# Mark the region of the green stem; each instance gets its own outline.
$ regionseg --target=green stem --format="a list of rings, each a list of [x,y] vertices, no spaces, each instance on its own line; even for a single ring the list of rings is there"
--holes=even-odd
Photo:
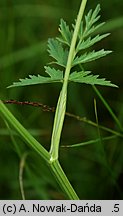
[[[6,120],[12,124],[13,126],[28,144],[50,165],[52,173],[55,175],[57,181],[67,196],[71,199],[79,199],[71,185],[60,165],[57,159],[58,159],[58,155],[59,145],[61,134],[62,129],[65,116],[66,106],[67,96],[67,92],[68,80],[70,72],[72,66],[72,62],[74,58],[75,52],[75,47],[77,39],[78,33],[85,8],[87,1],[88,0],[83,0],[81,3],[80,9],[78,15],[72,40],[68,57],[65,73],[63,85],[58,101],[57,107],[56,110],[54,123],[52,136],[50,153],[48,153],[38,141],[28,133],[28,132],[19,122],[11,113],[1,101],[0,102],[0,110]]]
[[[99,97],[103,103],[104,105],[107,109],[111,115],[118,126],[121,131],[123,131],[123,128],[119,120],[112,110],[108,103],[107,102],[103,97],[99,91],[94,85],[93,88],[96,93]]]
[[[101,125],[97,125],[97,123],[87,119],[85,117],[81,117],[68,112],[66,112],[66,115],[73,118],[77,120],[88,124],[95,127],[99,127],[99,129],[101,129],[110,133],[114,134],[115,135],[123,138],[123,134],[119,132],[114,130]]]
[[[50,155],[40,143],[33,137],[32,136],[21,124],[13,115],[7,108],[3,103],[4,102],[0,101],[0,112],[5,121],[6,119],[20,135],[27,144],[35,151],[41,156],[50,167],[50,168],[56,179],[59,185],[69,199],[78,199],[78,197],[75,192],[65,174],[60,165],[58,161],[51,163],[50,159]],[[19,152],[18,153],[20,156]]]
[[[100,138],[98,138],[94,140],[91,140],[80,143],[69,145],[62,145],[61,147],[67,148],[80,147],[87,145],[89,145],[97,143],[100,141]],[[111,135],[113,136],[102,137],[102,141],[105,141],[117,138],[117,136],[115,135]]]
[[[54,160],[56,161],[53,161],[50,165],[51,170],[56,179],[58,183],[61,187],[62,189],[65,193],[69,199],[74,200],[79,200],[79,198],[71,185],[63,170],[58,160]]]
[[[12,114],[2,102],[1,100],[0,103],[0,112],[1,112],[3,117],[12,125],[21,136],[25,142],[27,142],[33,149],[34,150],[47,162],[49,161],[49,154],[41,144],[26,130],[21,124]]]
[[[76,41],[77,43],[77,38],[81,22],[84,12],[86,6],[87,0],[83,0],[81,3],[79,12],[78,14],[76,23],[73,35],[69,52],[68,59],[65,72],[64,80],[62,89],[59,97],[57,106],[55,116],[54,122],[52,135],[50,152],[51,156],[51,162],[58,159],[59,144],[60,142],[61,134],[63,126],[63,124],[65,116],[66,106],[67,96],[67,92],[68,80],[70,72],[72,66],[73,58],[74,60]]]

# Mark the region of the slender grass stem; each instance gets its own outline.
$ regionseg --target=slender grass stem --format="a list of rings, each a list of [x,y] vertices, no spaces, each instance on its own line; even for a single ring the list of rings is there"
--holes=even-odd
[[[49,154],[41,144],[26,130],[21,124],[12,114],[2,102],[1,100],[0,102],[0,112],[1,112],[3,117],[13,126],[23,139],[24,141],[30,145],[33,149],[34,150],[47,162],[48,162],[49,158]]]
[[[123,137],[123,134],[110,128],[108,128],[104,126],[99,124],[98,126],[97,123],[90,120],[84,117],[79,116],[72,113],[66,112],[65,111],[65,115],[75,119],[79,121],[81,121],[95,127],[99,126],[98,127],[101,129],[108,132],[120,137]],[[26,105],[29,105],[35,107],[41,107],[43,111],[51,112],[55,112],[55,107],[50,107],[47,105],[41,104],[43,103],[34,102],[22,101],[24,102],[20,101],[12,100],[8,100],[6,101],[2,101],[3,103],[8,104]],[[8,135],[7,132],[3,129],[1,129],[0,132],[0,134],[3,134]],[[37,132],[36,134],[35,130],[30,129],[31,133],[31,134],[36,135],[40,134]],[[13,131],[10,132],[13,132],[11,133],[16,135],[17,134]]]
[[[62,145],[61,147],[67,148],[80,147],[93,144],[98,143],[100,140],[100,138],[98,138],[96,139],[87,141],[80,143],[69,145]],[[117,136],[115,135],[111,135],[113,136],[102,137],[102,141],[109,141],[109,140],[117,138]]]
[[[26,161],[26,160],[28,153],[26,153],[28,152],[24,153],[22,157],[20,162],[19,175],[19,179],[20,189],[21,195],[23,200],[25,200],[24,184],[23,181],[23,174]]]
[[[19,157],[21,157],[21,151],[19,147],[15,141],[13,136],[12,131],[7,121],[5,119],[4,121],[6,126],[9,132],[9,135],[11,139],[15,150]]]
[[[70,199],[79,199],[74,190],[72,186],[67,178],[58,161],[51,163],[50,159],[50,155],[40,143],[33,137],[32,136],[21,124],[12,114],[2,102],[1,100],[0,103],[0,113],[1,113],[3,118],[13,126],[13,127],[19,134],[28,145],[42,157],[47,164],[48,165],[50,166],[51,171],[54,175],[59,185],[62,189],[67,197]],[[19,152],[18,153],[20,156]]]
[[[103,103],[104,105],[107,109],[116,123],[120,130],[123,131],[123,127],[120,122],[116,115],[114,113],[111,108],[107,102],[96,87],[94,86],[92,86],[94,90],[99,97]]]
[[[92,126],[97,127],[97,123],[85,118],[86,117],[81,117],[68,112],[66,112],[66,115],[73,118],[77,120],[88,124]],[[106,127],[102,125],[98,125],[99,129],[101,129],[110,133],[114,134],[115,135],[123,138],[123,134],[122,134],[119,132],[112,129]]]

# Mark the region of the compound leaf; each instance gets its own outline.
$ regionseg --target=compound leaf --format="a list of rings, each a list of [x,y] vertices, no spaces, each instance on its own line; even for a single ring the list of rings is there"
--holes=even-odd
[[[88,71],[83,71],[79,72],[75,72],[71,73],[69,77],[69,81],[71,81],[79,83],[83,83],[93,85],[101,85],[105,86],[118,87],[114,84],[113,84],[109,81],[105,80],[105,78],[99,78],[98,79],[99,75],[95,75],[89,74],[92,72]]]
[[[81,51],[90,47],[96,43],[100,41],[109,35],[109,32],[108,34],[98,35],[94,37],[90,36],[95,31],[105,23],[96,23],[99,21],[100,17],[99,13],[100,11],[100,5],[98,4],[94,11],[90,10],[86,16],[84,21],[82,20],[79,31],[78,35],[77,42],[74,52],[73,60],[71,65],[69,65],[70,69],[75,66],[93,61],[105,56],[110,53],[112,52],[110,51],[105,51],[104,49],[97,51],[94,50],[90,52],[82,52],[82,54],[77,54]],[[73,29],[74,30],[70,30],[69,26],[66,23],[62,18],[60,22],[59,30],[61,34],[61,39],[60,37],[53,39],[49,39],[48,42],[48,50],[49,54],[54,60],[54,62],[50,62],[66,68],[68,57],[69,52],[69,48],[71,45],[71,43],[75,26],[74,24],[72,25]],[[14,82],[13,85],[12,85],[8,87],[22,86],[38,84],[45,83],[59,82],[63,82],[63,72],[50,67],[45,67],[45,71],[49,76],[43,77],[45,76],[37,75],[38,76],[33,75],[29,75],[29,78],[22,79],[21,78],[19,82]],[[99,78],[98,79],[99,75],[93,75],[89,73],[91,72],[86,71],[82,71],[80,72],[73,72],[73,73],[69,75],[69,81],[73,81],[76,82],[89,84],[94,85],[98,84],[99,85],[103,85],[117,87],[117,86],[113,84],[109,81],[106,81],[105,78]]]
[[[100,4],[98,4],[94,11],[90,10],[87,15],[86,17],[85,15],[85,24],[86,28],[85,26],[84,36],[88,37],[87,36],[91,33],[94,32],[97,28],[98,27],[93,25],[100,19],[100,15],[98,15],[100,11]]]
[[[72,30],[71,32],[69,27],[63,19],[61,19],[60,26],[59,25],[59,30],[62,36],[62,38],[57,37],[59,38],[56,39],[63,43],[68,45],[69,46],[70,46],[72,38],[73,32]]]
[[[52,57],[57,61],[53,62],[61,66],[66,67],[68,55],[68,51],[67,49],[63,49],[62,44],[58,41],[57,40],[52,38],[53,39],[49,39],[48,42],[48,51],[51,57]]]
[[[90,47],[96,43],[100,41],[106,37],[110,35],[110,33],[106,33],[108,34],[98,35],[93,38],[90,37],[85,40],[79,42],[81,43],[78,43],[77,48],[76,47],[77,52],[81,50],[82,50],[86,49]]]
[[[103,49],[99,51],[92,50],[94,51],[87,53],[86,53],[80,56],[77,56],[73,61],[72,67],[73,66],[84,63],[90,62],[105,56],[108,54],[109,54],[113,51],[106,51]]]
[[[62,82],[63,80],[63,72],[59,70],[53,69],[55,68],[47,67],[45,65],[45,71],[49,76],[50,77],[45,77],[40,75],[34,76],[36,75],[29,75],[29,78],[21,79],[19,79],[19,82],[14,82],[13,85],[12,85],[7,88],[14,87],[26,86],[29,85],[27,86],[31,85],[42,84],[49,83],[58,82]]]

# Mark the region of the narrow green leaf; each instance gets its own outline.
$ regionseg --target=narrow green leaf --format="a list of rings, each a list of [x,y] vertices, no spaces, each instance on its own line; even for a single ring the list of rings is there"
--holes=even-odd
[[[84,63],[90,62],[105,56],[108,54],[109,54],[113,51],[106,51],[103,49],[99,51],[92,50],[94,51],[87,53],[86,53],[78,57],[78,56],[74,59],[73,63],[72,67],[73,66]]]
[[[21,81],[17,82],[14,82],[13,85],[12,85],[7,88],[13,87],[17,87],[31,85],[42,84],[49,83],[58,82],[62,82],[63,80],[63,72],[59,70],[57,70],[53,68],[47,67],[45,65],[45,72],[50,76],[48,77],[44,77],[40,75],[37,76],[33,75],[29,75],[29,78],[22,79],[18,79]]]
[[[57,40],[55,39],[49,39],[48,42],[48,51],[51,57],[52,57],[57,61],[53,63],[55,63],[61,66],[66,67],[68,56],[68,49],[66,49],[64,50],[61,43]]]
[[[86,141],[81,143],[74,144],[70,145],[62,146],[60,147],[65,147],[69,148],[76,147],[81,147],[87,145],[98,143],[100,140],[100,138],[98,138],[98,139]],[[113,136],[102,137],[101,140],[104,141],[105,141],[117,138],[117,136],[115,135],[111,135]]]
[[[106,86],[117,87],[116,85],[111,83],[110,81],[106,81],[105,78],[99,78],[98,79],[99,75],[93,75],[91,74],[90,76],[90,71],[83,71],[79,72],[75,72],[71,73],[69,77],[69,81],[71,81],[75,82],[88,84],[93,85],[101,85]]]

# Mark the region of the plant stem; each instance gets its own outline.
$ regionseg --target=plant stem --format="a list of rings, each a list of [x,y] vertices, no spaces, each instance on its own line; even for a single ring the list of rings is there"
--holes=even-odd
[[[79,198],[71,185],[63,170],[58,160],[54,160],[56,161],[53,161],[50,165],[51,170],[53,174],[56,179],[56,180],[62,189],[69,199],[74,200],[79,200]]]
[[[46,162],[49,161],[49,154],[41,144],[26,130],[21,124],[12,114],[2,102],[1,100],[0,102],[0,112],[1,112],[3,117],[12,125],[21,136],[25,142],[27,142],[33,149],[34,150],[43,158]]]
[[[88,118],[82,117],[81,117],[72,113],[66,112],[65,115],[73,118],[79,121],[81,121],[93,126],[95,127],[99,126],[98,127],[103,130],[111,133],[116,135],[117,136],[123,137],[123,133],[122,135],[120,132],[114,130],[101,125],[97,125],[97,123],[87,119]],[[47,105],[42,104],[42,103],[35,102],[23,101],[9,100],[5,101],[7,100],[1,102],[4,102],[2,103],[9,104],[25,105],[29,105],[35,107],[41,107],[43,111],[51,112],[55,112],[55,107],[50,107]],[[3,134],[8,135],[6,131],[6,134],[4,131],[3,133],[4,129],[2,130],[1,128],[0,133],[1,134],[5,133]],[[34,130],[29,130],[33,132],[30,134],[34,135],[38,135],[40,133],[36,133],[32,131]],[[15,132],[11,132],[11,136],[13,133]]]
[[[94,90],[99,97],[103,103],[104,105],[107,109],[111,115],[118,126],[121,131],[123,131],[123,128],[119,120],[112,110],[108,103],[107,102],[101,94],[98,89],[94,86],[92,86]]]
[[[69,199],[79,199],[71,185],[65,174],[60,165],[58,161],[54,161],[54,163],[51,163],[50,159],[50,155],[40,143],[24,128],[21,124],[13,115],[2,102],[1,100],[0,103],[0,112],[5,121],[6,119],[20,135],[26,143],[44,159],[47,164],[48,165],[49,165],[51,170],[55,177],[59,185]],[[20,156],[19,152],[18,153]]]
[[[68,59],[66,67],[65,73],[62,90],[61,90],[57,105],[56,110],[54,122],[52,135],[50,152],[51,156],[51,162],[58,159],[59,146],[63,124],[65,116],[66,109],[67,93],[68,80],[70,72],[72,66],[73,58],[74,60],[76,41],[77,43],[77,38],[81,22],[84,12],[86,6],[87,0],[83,0],[81,3],[79,12],[78,14],[76,23],[73,35],[69,52]]]
[[[73,118],[77,120],[88,124],[92,126],[97,127],[98,126],[99,128],[100,129],[101,129],[110,133],[114,134],[115,135],[123,138],[123,134],[119,132],[112,129],[106,127],[102,125],[98,125],[97,124],[97,123],[85,118],[86,117],[81,117],[68,112],[66,112],[66,115]]]
[[[91,140],[80,143],[69,145],[63,145],[60,147],[69,148],[73,148],[76,147],[74,148],[78,147],[82,147],[82,146],[94,144],[99,142],[100,140],[100,138],[98,138],[94,140]],[[117,136],[115,135],[111,135],[113,136],[102,137],[102,141],[105,141],[117,138]]]

